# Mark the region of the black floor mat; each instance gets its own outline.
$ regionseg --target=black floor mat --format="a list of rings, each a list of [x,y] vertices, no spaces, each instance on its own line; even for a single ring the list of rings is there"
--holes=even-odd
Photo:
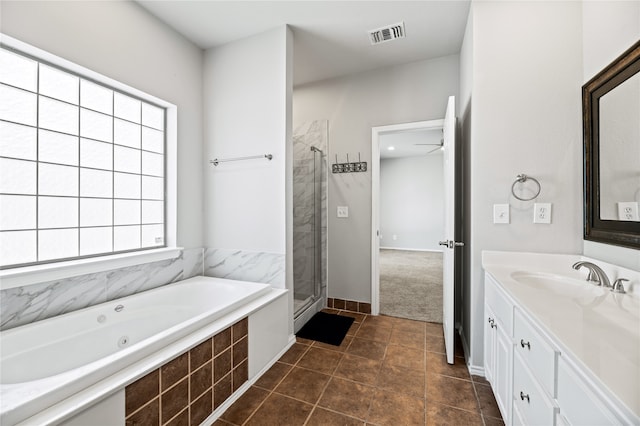
[[[304,325],[297,334],[298,337],[321,342],[337,346],[341,344],[349,329],[354,320],[353,317],[330,314],[322,312],[318,312]]]

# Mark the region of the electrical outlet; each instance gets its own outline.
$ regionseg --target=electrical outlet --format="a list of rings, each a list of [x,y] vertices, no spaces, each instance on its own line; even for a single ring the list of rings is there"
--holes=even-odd
[[[619,220],[624,221],[639,221],[638,206],[639,202],[618,202],[618,210]]]
[[[510,208],[509,204],[494,204],[493,213],[493,224],[510,224]]]
[[[396,241],[397,240],[397,236],[398,235],[394,234],[393,233],[392,240]]]
[[[534,203],[534,216],[533,223],[551,224],[551,211],[552,203]]]
[[[347,206],[337,206],[337,217],[340,218],[348,218],[349,215]]]

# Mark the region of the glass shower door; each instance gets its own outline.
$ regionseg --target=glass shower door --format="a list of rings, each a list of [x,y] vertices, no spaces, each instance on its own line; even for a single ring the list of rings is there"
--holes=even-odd
[[[302,313],[320,297],[321,288],[322,266],[321,252],[322,242],[321,226],[322,190],[322,151],[312,145],[306,152],[299,152],[301,158],[294,158],[294,251],[293,255],[294,265],[294,318]]]

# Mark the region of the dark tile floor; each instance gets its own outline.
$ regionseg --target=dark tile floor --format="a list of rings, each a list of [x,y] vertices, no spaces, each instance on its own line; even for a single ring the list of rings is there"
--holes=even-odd
[[[339,347],[301,339],[237,401],[221,417],[215,425],[366,425],[503,425],[490,385],[483,378],[469,375],[460,347],[457,344],[455,365],[448,365],[444,353],[444,338],[441,324],[427,323],[384,316],[373,316],[328,309],[324,311],[355,317],[355,321],[343,343]]]

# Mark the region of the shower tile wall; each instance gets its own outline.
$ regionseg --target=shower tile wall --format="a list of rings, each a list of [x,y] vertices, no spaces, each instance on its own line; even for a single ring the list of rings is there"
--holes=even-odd
[[[0,330],[4,330],[88,307],[171,283],[203,274],[203,248],[183,249],[178,257],[170,259],[68,278],[8,289],[0,291]]]
[[[281,288],[285,288],[285,266],[286,256],[282,254],[263,252],[255,252],[243,250],[235,250],[211,248],[206,248],[204,254],[204,275],[214,277],[271,284],[273,286]]]
[[[293,134],[293,148],[294,152],[293,165],[293,243],[294,295],[296,299],[303,300],[313,293],[314,251],[315,239],[313,226],[314,216],[314,155],[318,155],[311,151],[311,146],[315,146],[323,151],[321,162],[321,240],[321,297],[325,298],[327,278],[326,272],[327,198],[327,162],[328,120],[318,120],[305,123],[295,128]]]

